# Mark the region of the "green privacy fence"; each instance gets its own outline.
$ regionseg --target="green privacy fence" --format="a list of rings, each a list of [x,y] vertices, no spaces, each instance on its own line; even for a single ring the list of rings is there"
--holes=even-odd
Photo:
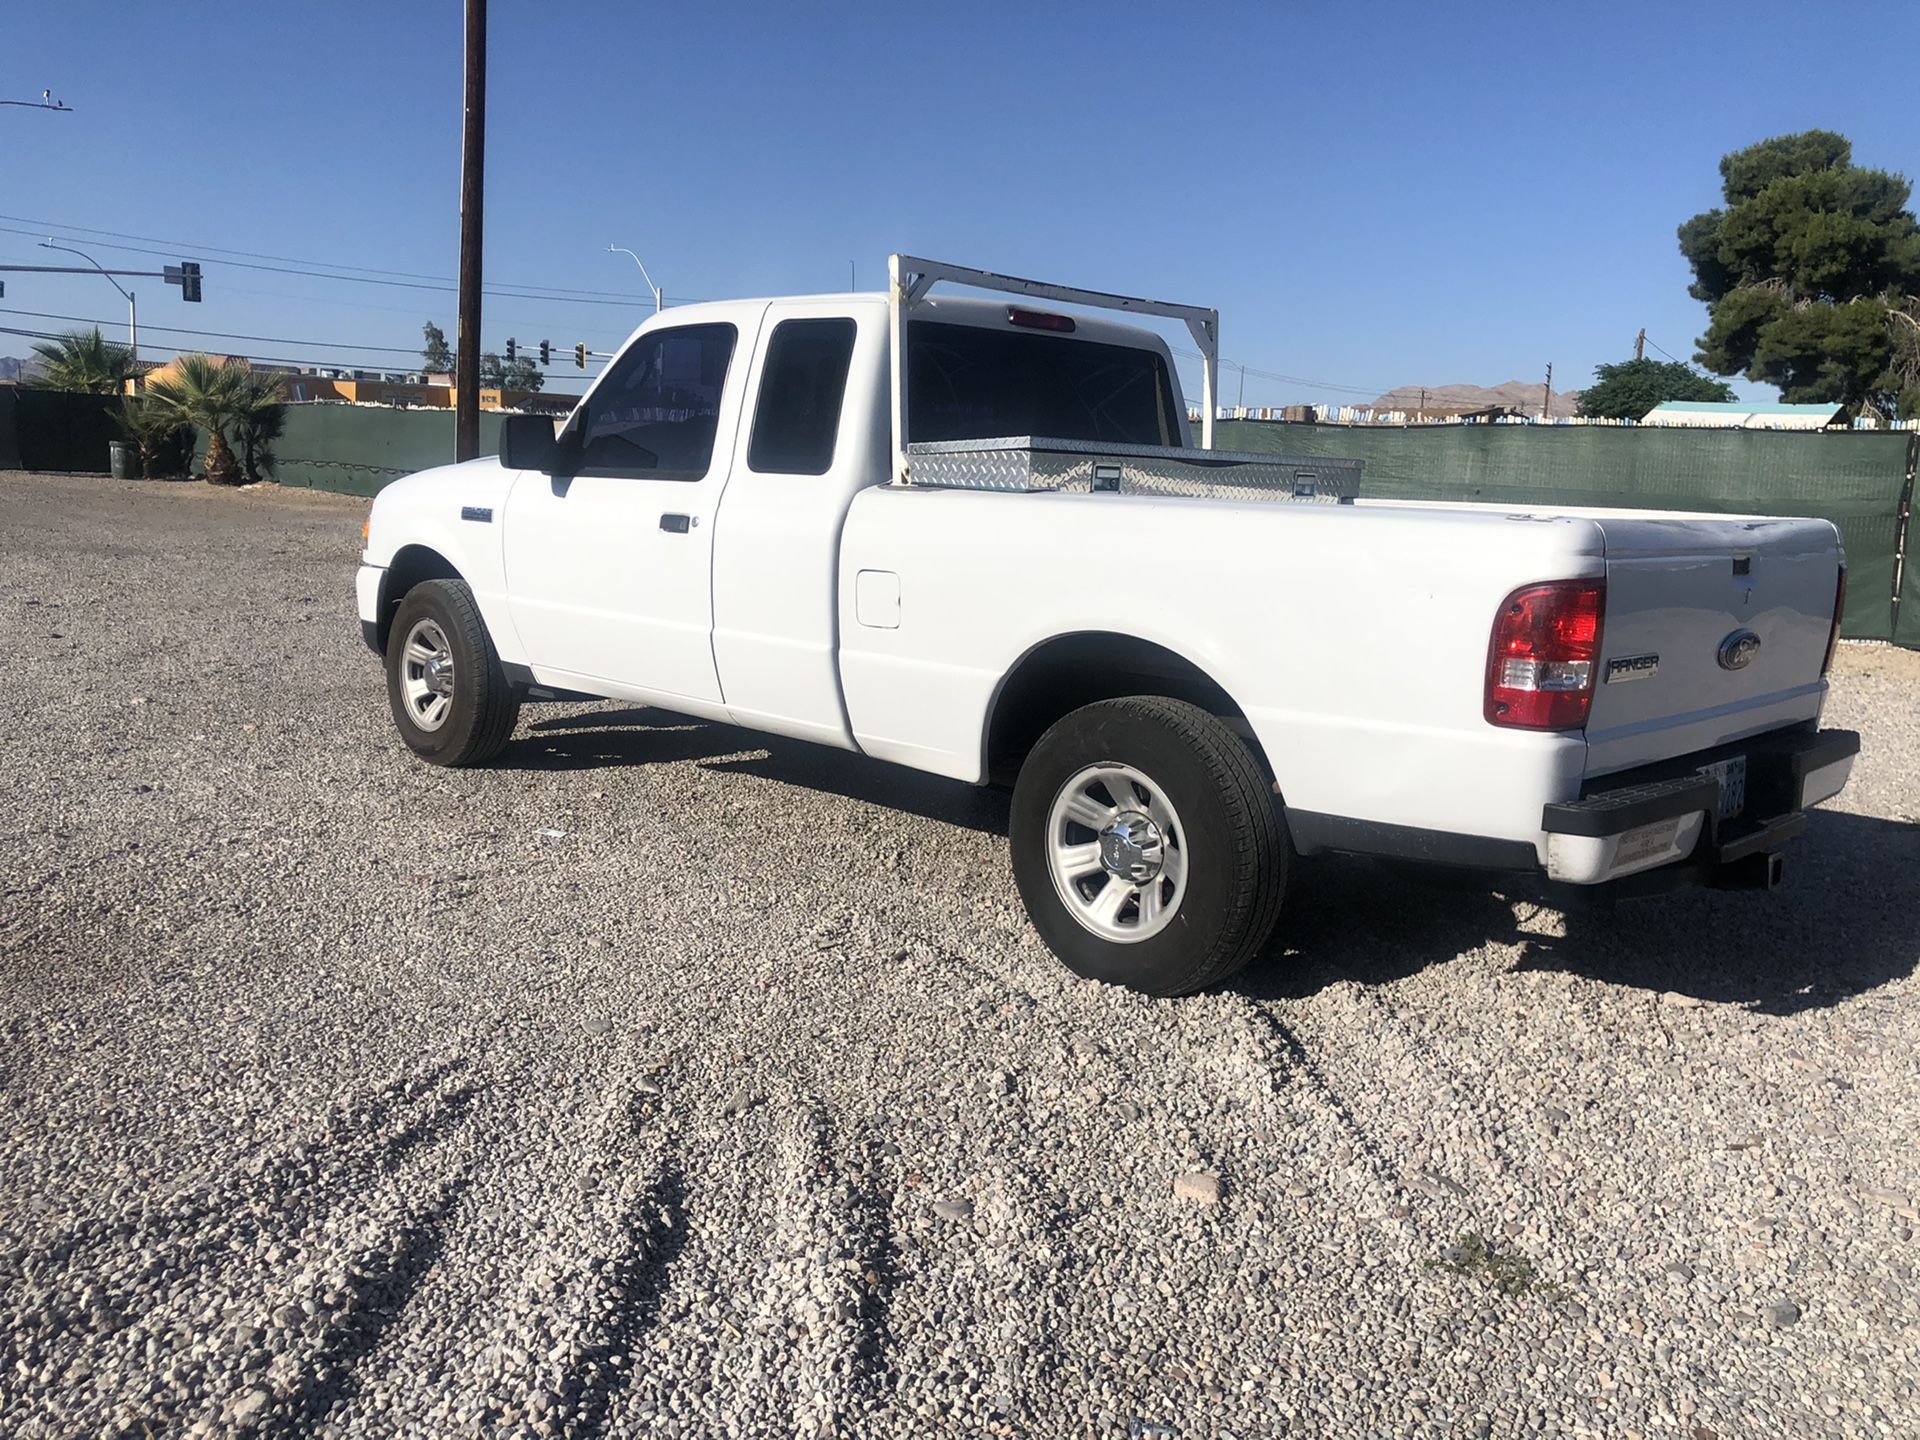
[[[452,410],[418,410],[334,404],[291,404],[283,407],[284,431],[272,447],[277,461],[271,476],[283,484],[370,496],[401,475],[453,461],[454,419]],[[125,438],[115,421],[121,405],[119,397],[77,394],[0,385],[0,468],[47,472],[108,473],[108,442]],[[481,452],[496,452],[501,414],[481,412]],[[184,456],[168,455],[156,474],[181,474]],[[204,453],[204,435],[196,437],[195,469]]]
[[[115,422],[120,403],[117,397],[8,386],[0,388],[0,465],[44,472],[107,472],[109,464],[109,442],[125,438]]]
[[[1371,497],[1691,510],[1733,513],[1819,516],[1837,524],[1849,555],[1849,595],[1843,633],[1855,638],[1896,639],[1893,592],[1903,501],[1909,490],[1918,432],[1792,432],[1629,427],[1478,425],[1345,427],[1256,421],[1219,421],[1214,442],[1220,449],[1353,458],[1366,462],[1361,493]],[[1920,646],[1920,604],[1903,604],[1900,642]],[[1915,568],[1909,564],[1905,589],[1914,596]]]
[[[290,404],[284,408],[284,431],[273,447],[276,458],[274,477],[280,484],[370,496],[389,482],[415,471],[452,463],[454,456],[454,416],[452,410],[413,410],[337,404]],[[497,454],[501,413],[483,411],[480,415],[480,453]]]
[[[1843,534],[1851,570],[1844,634],[1920,647],[1920,564],[1906,564],[1900,605],[1894,603],[1895,576],[1920,432],[1803,432],[1520,425],[1341,426],[1222,420],[1215,441],[1222,449],[1356,458],[1365,461],[1364,494],[1381,498],[1466,500],[1819,516],[1833,521]],[[454,445],[452,412],[319,403],[286,405],[273,476],[282,484],[368,496],[406,473],[451,462]],[[0,388],[0,468],[106,471],[111,401]],[[481,413],[481,453],[496,452],[501,414]]]

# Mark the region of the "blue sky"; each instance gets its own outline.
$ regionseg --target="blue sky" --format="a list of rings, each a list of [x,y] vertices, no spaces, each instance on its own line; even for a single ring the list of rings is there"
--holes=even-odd
[[[627,295],[633,307],[587,297],[489,299],[484,340],[611,348],[645,312],[639,274],[608,243],[635,248],[671,298],[844,290],[852,260],[863,288],[876,287],[895,248],[1031,276],[1220,306],[1226,357],[1317,384],[1248,379],[1248,404],[1364,399],[1392,385],[1537,380],[1550,360],[1558,390],[1629,354],[1635,329],[1684,359],[1705,323],[1673,239],[1676,224],[1716,201],[1720,155],[1762,137],[1819,125],[1848,134],[1860,164],[1920,171],[1911,74],[1920,5],[1867,3],[1834,13],[1793,5],[1278,5],[978,3],[955,6],[492,1],[486,263],[489,282]],[[461,27],[459,0],[307,5],[65,3],[10,7],[0,59],[0,98],[61,97],[73,114],[0,107],[0,263],[47,263],[35,235],[78,237],[105,265],[144,268],[187,257],[204,263],[206,302],[193,307],[158,280],[137,280],[145,349],[191,347],[404,367],[409,359],[343,345],[414,346],[426,317],[453,331],[453,294],[234,267],[214,248],[449,281],[456,268]],[[1,309],[124,321],[125,304],[97,277],[8,275]],[[161,325],[321,342],[297,347],[167,335]],[[61,321],[0,318],[0,326],[64,328]],[[0,335],[0,353],[26,354],[27,340]]]

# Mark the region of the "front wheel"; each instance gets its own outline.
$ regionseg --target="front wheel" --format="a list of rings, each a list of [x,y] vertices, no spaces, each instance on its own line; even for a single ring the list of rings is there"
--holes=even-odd
[[[504,748],[517,720],[520,698],[507,679],[468,585],[458,580],[436,580],[420,584],[408,592],[397,610],[389,636],[386,664],[390,708],[401,737],[414,752],[431,763],[453,767],[483,763]]]
[[[1132,697],[1089,705],[1064,717],[1041,738],[1019,772],[1012,805],[1011,844],[1015,879],[1030,917],[1048,946],[1075,973],[1163,996],[1187,994],[1212,984],[1245,965],[1271,934],[1284,893],[1290,847],[1274,800],[1250,748],[1222,720],[1191,704],[1158,697]]]

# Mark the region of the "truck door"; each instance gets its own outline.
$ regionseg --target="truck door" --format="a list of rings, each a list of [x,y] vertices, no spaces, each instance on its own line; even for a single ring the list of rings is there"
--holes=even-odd
[[[513,622],[535,672],[611,682],[618,687],[712,703],[721,698],[712,647],[711,561],[714,517],[728,477],[744,387],[737,380],[756,339],[732,323],[710,322],[652,329],[638,336],[608,368],[567,427],[562,474],[522,473],[515,479],[505,518],[506,579]]]
[[[855,491],[884,478],[888,443],[884,304],[824,298],[773,303],[765,313],[732,475],[718,517],[714,569],[714,648],[729,714],[740,724],[850,749],[854,744],[842,705],[837,665],[839,536]]]

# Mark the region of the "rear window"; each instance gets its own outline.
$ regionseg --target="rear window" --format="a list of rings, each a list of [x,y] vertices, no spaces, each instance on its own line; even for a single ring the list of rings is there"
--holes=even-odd
[[[1090,441],[1169,446],[1181,441],[1171,384],[1163,358],[1153,351],[1028,331],[1010,331],[917,320],[910,323],[908,343],[908,439],[923,442],[1031,435]]]
[[[749,468],[757,473],[823,475],[832,465],[856,328],[854,320],[845,318],[791,319],[777,325],[767,350],[749,448]]]

